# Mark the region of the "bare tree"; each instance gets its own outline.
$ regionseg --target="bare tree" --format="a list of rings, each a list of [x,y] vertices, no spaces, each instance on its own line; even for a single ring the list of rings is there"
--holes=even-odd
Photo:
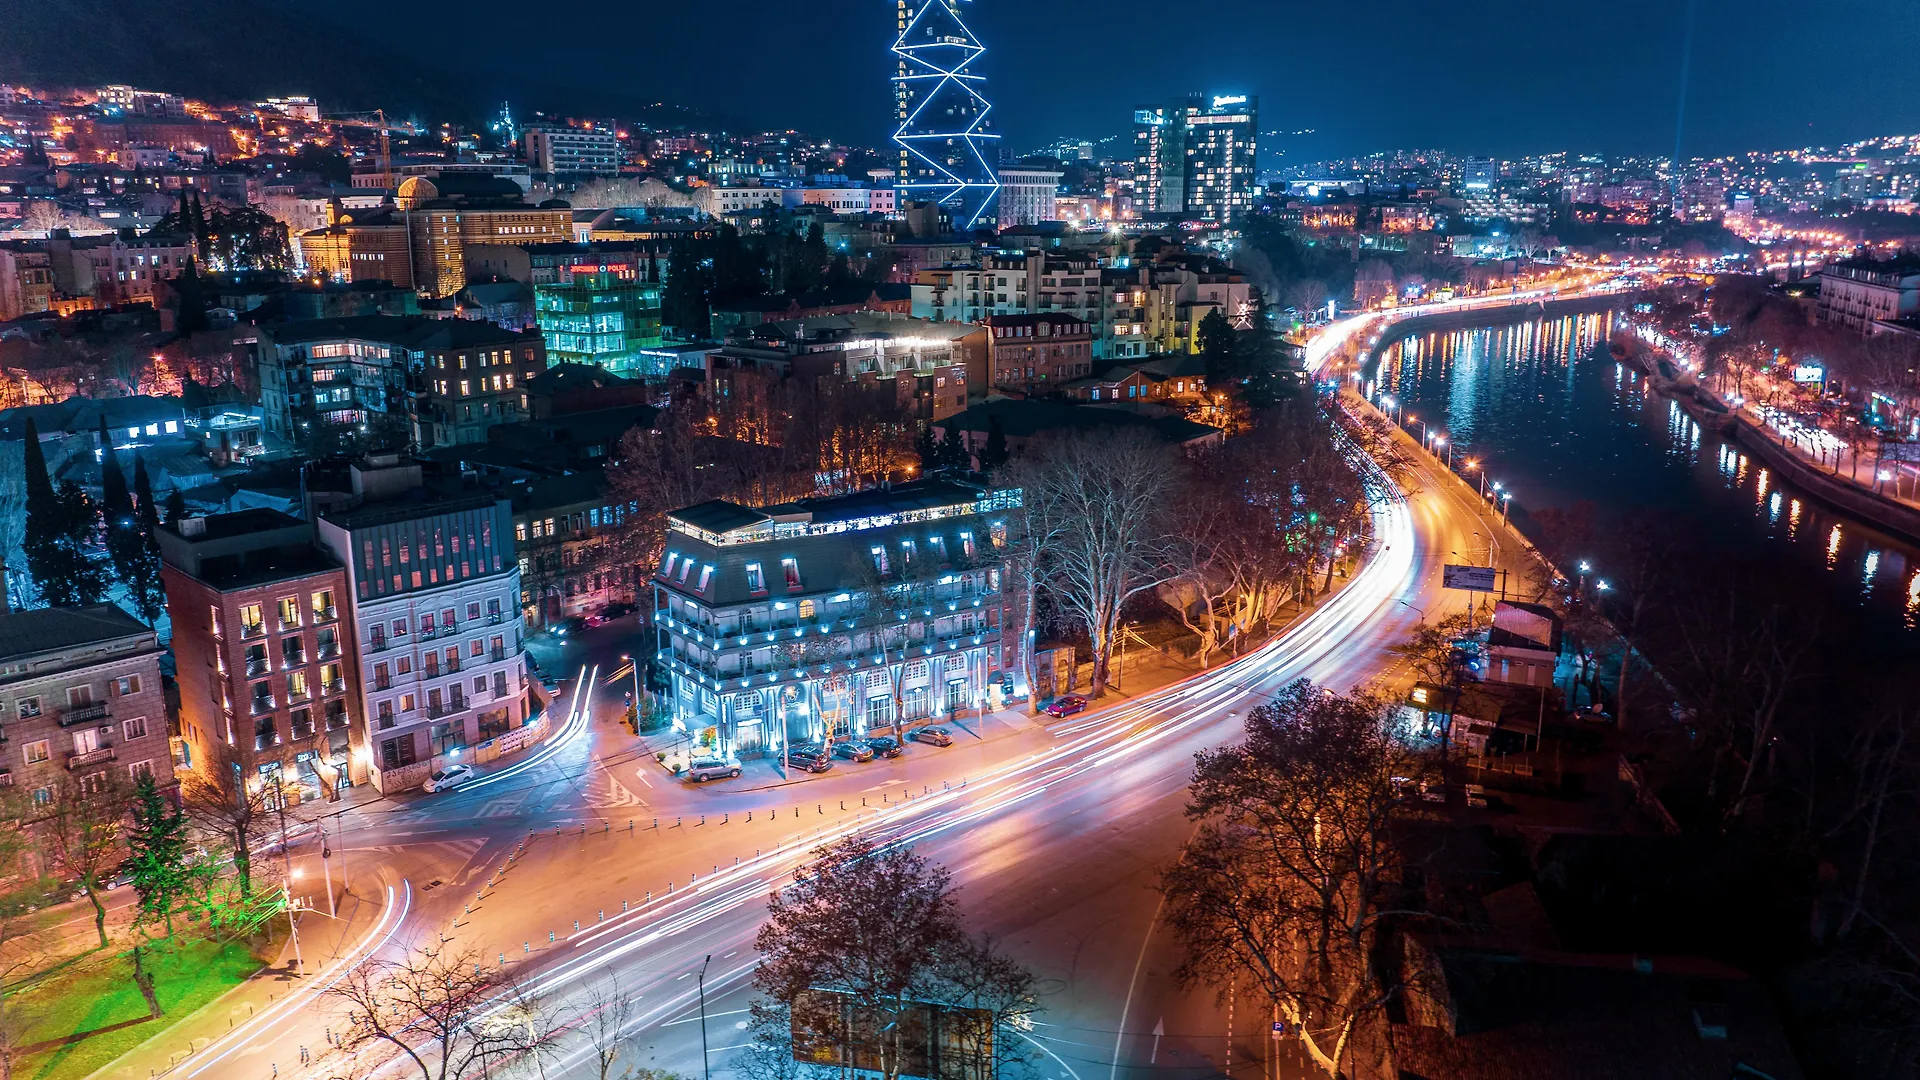
[[[92,905],[100,947],[107,948],[106,911],[102,899],[104,885],[125,854],[121,838],[131,794],[127,784],[111,771],[63,776],[37,832],[45,840],[47,853],[66,878],[82,889]]]
[[[324,992],[344,1004],[347,1025],[339,1045],[347,1053],[384,1045],[412,1064],[422,1080],[454,1080],[551,1053],[562,1036],[543,1002],[527,993],[506,970],[488,964],[477,951],[440,944],[417,947],[398,960],[373,960],[354,967]]]
[[[1134,597],[1151,591],[1178,574],[1175,556],[1177,523],[1170,512],[1170,497],[1182,465],[1173,451],[1161,443],[1132,434],[1101,433],[1051,440],[1033,451],[1031,465],[1017,471],[1017,480],[1024,492],[1028,521],[1050,538],[1041,554],[1048,588],[1059,606],[1088,632],[1093,664],[1091,691],[1096,696],[1105,689],[1123,610]]]
[[[1416,913],[1394,911],[1387,897],[1407,865],[1393,837],[1393,821],[1406,781],[1422,777],[1425,767],[1391,728],[1392,705],[1365,695],[1335,696],[1302,680],[1248,715],[1245,742],[1198,754],[1187,813],[1201,824],[1181,860],[1162,875],[1170,923],[1187,948],[1177,973],[1183,982],[1224,988],[1246,978],[1260,988],[1299,1036],[1308,1054],[1330,1077],[1338,1077],[1348,1048],[1399,991],[1395,977],[1377,962],[1385,921]]]
[[[597,1080],[630,1080],[637,1071],[630,1065],[623,1072],[617,1069],[631,1048],[632,1036],[628,1030],[637,1016],[636,997],[621,986],[617,974],[610,974],[584,994],[573,1028],[591,1049]]]
[[[183,807],[196,826],[221,838],[229,847],[241,896],[251,896],[254,882],[253,856],[276,826],[272,789],[266,784],[250,783],[243,753],[235,746],[216,736],[181,783]]]

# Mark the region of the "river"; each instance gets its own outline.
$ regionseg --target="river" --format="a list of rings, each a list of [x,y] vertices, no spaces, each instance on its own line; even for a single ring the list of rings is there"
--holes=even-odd
[[[1528,528],[1528,511],[1591,502],[1597,530],[1619,529],[1645,508],[1685,524],[1679,559],[1712,559],[1722,546],[1756,556],[1823,598],[1822,622],[1883,656],[1920,657],[1920,550],[1863,524],[1794,489],[1736,445],[1701,427],[1679,407],[1654,391],[1639,372],[1610,358],[1606,341],[1621,315],[1612,312],[1518,322],[1494,327],[1416,334],[1380,341],[1371,371],[1410,418],[1406,426],[1418,437],[1427,423],[1451,442],[1456,464],[1472,457],[1483,462],[1487,477],[1513,490],[1515,523]]]

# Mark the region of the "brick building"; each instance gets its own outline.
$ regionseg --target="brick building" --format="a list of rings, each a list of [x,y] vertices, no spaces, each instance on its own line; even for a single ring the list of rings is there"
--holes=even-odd
[[[0,615],[0,781],[25,793],[29,829],[68,785],[90,786],[115,777],[129,782],[147,774],[169,792],[174,788],[160,665],[161,650],[154,631],[113,604],[102,604],[84,608],[48,608]],[[52,870],[35,844],[27,844],[18,873],[36,878]]]
[[[223,742],[251,784],[277,781],[294,801],[333,796],[339,787],[368,781],[364,752],[356,763],[351,749],[366,746],[359,708],[359,678],[349,655],[345,573],[339,562],[314,546],[312,524],[272,510],[253,509],[201,518],[186,518],[161,527],[160,539],[179,690],[179,730],[194,762],[219,761]]]
[[[1092,326],[1083,319],[1060,313],[994,315],[981,320],[988,330],[990,343],[989,376],[992,387],[1023,390],[1029,393],[1044,392],[1089,375],[1092,370]]]

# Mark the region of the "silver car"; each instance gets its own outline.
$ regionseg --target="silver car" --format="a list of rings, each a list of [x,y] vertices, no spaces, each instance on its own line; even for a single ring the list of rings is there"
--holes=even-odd
[[[714,779],[737,778],[742,774],[739,766],[718,758],[696,759],[688,765],[686,777],[691,782],[703,782]]]

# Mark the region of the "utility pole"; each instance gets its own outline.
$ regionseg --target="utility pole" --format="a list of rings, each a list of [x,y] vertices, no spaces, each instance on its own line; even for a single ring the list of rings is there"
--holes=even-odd
[[[326,818],[322,817],[319,822],[321,834],[321,859],[325,878],[326,892],[329,903],[328,918],[337,918],[333,888],[331,880],[330,865],[330,847],[327,836]]]
[[[703,1064],[703,1080],[711,1080],[710,1065],[708,1059],[708,1042],[704,993],[704,979],[712,957],[708,953],[698,974],[698,986]]]

